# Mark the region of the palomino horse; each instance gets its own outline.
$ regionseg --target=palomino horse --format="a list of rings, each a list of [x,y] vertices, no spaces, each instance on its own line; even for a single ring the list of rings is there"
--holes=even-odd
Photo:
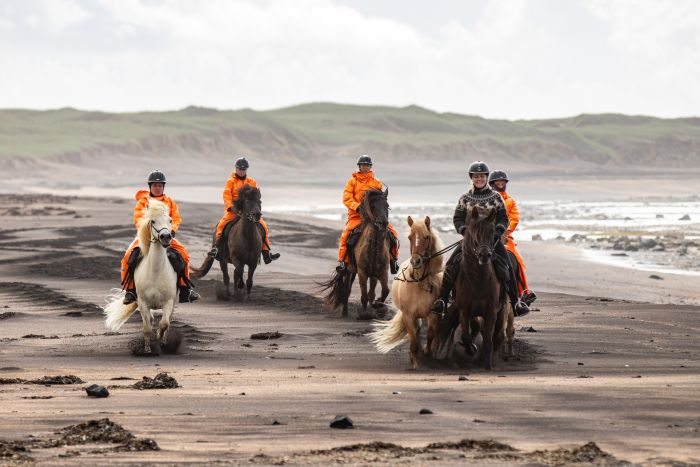
[[[263,236],[259,224],[262,215],[261,208],[261,194],[259,189],[250,185],[245,185],[238,190],[238,196],[234,203],[233,209],[240,218],[230,230],[226,242],[228,257],[219,261],[223,276],[223,281],[227,296],[230,297],[228,265],[230,261],[234,266],[234,285],[236,289],[235,295],[238,296],[239,289],[247,288],[246,299],[250,299],[251,290],[253,285],[253,277],[261,255],[263,243]],[[208,273],[215,259],[209,256],[199,268],[191,268],[191,277],[196,278],[202,278]],[[245,266],[248,267],[247,281],[243,280]]]
[[[356,263],[335,274],[329,281],[321,284],[324,291],[328,290],[324,300],[333,309],[343,304],[342,316],[348,316],[348,300],[355,277],[358,274],[361,291],[361,300],[362,306],[365,312],[369,301],[376,308],[381,307],[389,293],[388,282],[388,275],[390,256],[390,248],[388,226],[388,187],[385,191],[374,189],[367,190],[358,210],[362,219],[360,228],[361,232],[354,249]],[[375,290],[378,280],[381,284],[381,297],[375,301]],[[369,278],[369,290],[367,283]]]
[[[134,282],[137,294],[137,302],[123,306],[123,293],[108,304],[104,309],[106,316],[106,326],[112,331],[117,331],[138,308],[143,320],[144,354],[151,353],[150,345],[152,310],[159,309],[164,310],[157,333],[157,338],[162,345],[166,344],[171,315],[177,302],[177,276],[167,256],[167,249],[172,239],[171,222],[167,205],[157,200],[150,199],[137,231],[142,259],[135,269]]]
[[[480,331],[482,336],[482,363],[485,369],[491,369],[493,349],[499,349],[503,341],[505,326],[507,322],[507,296],[505,288],[498,279],[492,258],[494,253],[496,232],[495,228],[496,210],[490,210],[486,215],[480,208],[474,207],[467,219],[467,225],[462,242],[462,257],[459,266],[460,270],[455,286],[455,301],[460,313],[459,317],[462,331],[462,339],[465,348],[469,353],[473,348],[473,339]]]
[[[437,315],[431,313],[430,308],[439,295],[443,272],[443,260],[441,254],[435,254],[443,249],[442,241],[435,230],[431,228],[430,218],[414,221],[409,215],[407,221],[410,228],[409,237],[411,258],[402,263],[399,274],[394,279],[391,290],[393,302],[399,310],[390,322],[374,322],[374,330],[369,336],[380,352],[386,353],[406,340],[407,335],[410,343],[411,363],[414,370],[418,368],[417,355],[419,348],[419,318],[428,324],[426,344],[424,350],[424,355],[430,355],[439,319]]]

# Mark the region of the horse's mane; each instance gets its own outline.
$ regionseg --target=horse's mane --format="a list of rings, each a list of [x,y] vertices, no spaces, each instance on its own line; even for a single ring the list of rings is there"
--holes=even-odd
[[[143,216],[138,226],[137,233],[139,240],[139,244],[143,256],[147,255],[150,248],[151,242],[150,221],[156,218],[169,215],[169,208],[167,204],[155,199],[149,199],[147,204],[143,210]]]
[[[362,201],[360,205],[359,210],[364,221],[365,219],[370,223],[375,221],[375,216],[371,208],[372,204],[375,200],[375,199],[384,195],[384,193],[381,189],[371,188],[366,191]]]
[[[234,202],[234,209],[239,212],[242,212],[245,206],[245,203],[248,199],[259,200],[261,196],[260,190],[258,188],[248,184],[244,184],[241,188],[238,189],[238,198]]]

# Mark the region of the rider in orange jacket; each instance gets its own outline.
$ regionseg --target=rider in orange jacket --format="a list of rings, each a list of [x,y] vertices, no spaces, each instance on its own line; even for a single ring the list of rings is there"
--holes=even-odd
[[[341,272],[349,261],[347,253],[347,240],[349,235],[352,230],[360,226],[361,218],[358,209],[368,189],[377,189],[381,190],[383,185],[375,176],[371,169],[373,164],[370,156],[366,155],[361,155],[357,161],[358,171],[353,173],[351,177],[346,184],[343,194],[343,204],[348,208],[347,217],[347,222],[340,239],[337,270]],[[390,265],[392,274],[397,274],[399,266],[398,261],[399,248],[398,235],[393,226],[389,222],[388,227],[390,233],[391,251],[392,259]]]
[[[171,233],[174,238],[181,223],[181,219],[177,205],[171,198],[164,194],[165,185],[167,181],[164,173],[158,170],[150,173],[147,182],[150,190],[140,190],[135,194],[136,204],[134,210],[134,224],[137,229],[146,209],[149,199],[154,199],[162,202],[168,206],[171,219]],[[134,249],[139,245],[138,235],[130,245],[121,261],[121,280],[126,292],[123,304],[128,304],[136,301],[136,290],[132,279],[125,282],[130,258]],[[189,253],[182,243],[173,238],[169,247],[181,257],[185,264],[183,275],[189,279]],[[180,291],[179,303],[196,301],[200,295],[192,289],[182,278],[178,284]]]
[[[508,226],[504,235],[506,249],[513,254],[517,261],[519,266],[518,289],[518,294],[524,302],[529,305],[536,300],[536,294],[529,289],[526,274],[526,270],[523,259],[517,248],[517,243],[515,242],[512,234],[519,224],[520,219],[520,215],[516,200],[505,191],[509,179],[505,171],[499,170],[494,170],[489,176],[488,180],[491,187],[501,195],[504,200],[509,221]]]
[[[257,188],[257,182],[246,174],[250,165],[246,158],[242,157],[236,160],[235,165],[235,170],[227,181],[222,195],[225,207],[224,215],[217,224],[215,246],[207,254],[218,259],[223,259],[217,257],[222,248],[220,244],[221,236],[226,225],[230,222],[235,219],[237,215],[234,211],[234,203],[238,197],[238,190],[245,185],[250,185]],[[270,251],[269,230],[264,219],[261,217],[259,221],[265,232],[265,241],[263,242],[262,253],[263,261],[267,264],[279,258],[279,253],[272,254]]]

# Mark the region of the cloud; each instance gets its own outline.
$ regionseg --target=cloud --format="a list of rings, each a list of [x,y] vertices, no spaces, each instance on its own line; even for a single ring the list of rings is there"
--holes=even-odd
[[[0,106],[43,108],[66,106],[120,111],[181,108],[191,104],[223,108],[271,108],[311,101],[330,101],[372,104],[406,105],[414,103],[439,110],[508,118],[535,118],[607,111],[671,116],[697,114],[700,101],[687,93],[700,78],[700,3],[691,1],[620,1],[493,0],[465,13],[449,1],[443,11],[430,6],[430,31],[424,31],[412,2],[411,18],[402,17],[402,1],[378,13],[359,4],[317,0],[280,1],[264,0],[98,0],[29,0],[0,7]]]

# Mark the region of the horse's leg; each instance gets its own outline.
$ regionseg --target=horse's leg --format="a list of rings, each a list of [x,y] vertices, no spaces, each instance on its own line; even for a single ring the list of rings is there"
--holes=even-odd
[[[410,356],[412,369],[418,369],[418,365],[417,356],[420,345],[418,334],[419,329],[418,324],[418,318],[413,316],[409,316],[409,313],[402,313],[402,317],[408,336],[410,348]]]
[[[159,328],[157,333],[157,337],[161,345],[166,345],[167,339],[167,334],[169,329],[171,316],[174,311],[175,304],[173,300],[169,300],[164,304],[163,309],[163,313],[159,324]]]
[[[244,274],[244,264],[234,263],[234,275],[233,279],[234,285],[234,295],[237,299],[240,298],[241,293],[241,289],[245,287],[245,283],[243,278]]]
[[[257,263],[252,263],[254,264],[248,266],[248,271],[246,283],[247,294],[246,299],[249,300],[250,298],[251,291],[253,284],[253,278],[257,265]]]
[[[228,269],[228,261],[226,260],[221,260],[220,262],[220,266],[222,271],[223,277],[223,282],[227,297],[228,296],[230,296],[230,291],[229,287],[230,279]]]
[[[342,316],[347,318],[348,314],[348,307],[349,297],[351,293],[353,283],[356,277],[356,273],[351,273],[345,270],[344,274],[343,279],[345,287],[345,293],[343,303]]]
[[[138,302],[139,306],[138,307],[142,318],[143,324],[143,330],[142,330],[144,341],[144,354],[151,354],[150,339],[152,330],[151,323],[151,312],[146,303],[139,299]]]
[[[468,311],[462,310],[460,312],[460,323],[462,335],[461,337],[464,348],[466,353],[471,356],[477,351],[476,345],[473,341],[472,333],[470,333],[470,322],[474,322],[470,318]]]
[[[498,313],[495,319],[495,322],[493,338],[494,351],[503,353],[503,347],[505,335],[505,330],[504,326],[506,321],[505,318],[506,309],[508,308],[504,304],[503,307],[497,307]]]
[[[370,277],[369,279],[368,298],[368,302],[374,304],[375,296],[375,291],[377,283],[377,278],[375,277]]]
[[[483,341],[482,344],[482,364],[486,370],[490,370],[492,366],[492,357],[494,346],[494,330],[496,322],[497,305],[491,309],[486,311],[486,316],[483,317],[483,320],[481,332]]]
[[[381,291],[380,301],[381,303],[385,303],[386,299],[389,294],[390,290],[388,286],[388,269],[383,272],[383,273],[380,278],[381,287],[382,293]]]
[[[506,348],[507,355],[512,356],[514,355],[513,347],[514,333],[514,313],[511,305],[507,303],[506,307],[506,311],[507,315],[506,320],[507,350]]]
[[[432,356],[432,351],[433,343],[436,333],[439,320],[438,316],[433,313],[429,313],[427,319],[426,318],[427,323],[426,344],[424,348],[424,354],[427,356]]]
[[[361,270],[358,274],[359,283],[361,290],[361,303],[364,311],[366,311],[368,302],[368,290],[367,286],[368,279]]]
[[[483,318],[477,316],[471,318],[470,323],[470,336],[473,343],[476,339],[476,338],[481,331],[483,324]]]

